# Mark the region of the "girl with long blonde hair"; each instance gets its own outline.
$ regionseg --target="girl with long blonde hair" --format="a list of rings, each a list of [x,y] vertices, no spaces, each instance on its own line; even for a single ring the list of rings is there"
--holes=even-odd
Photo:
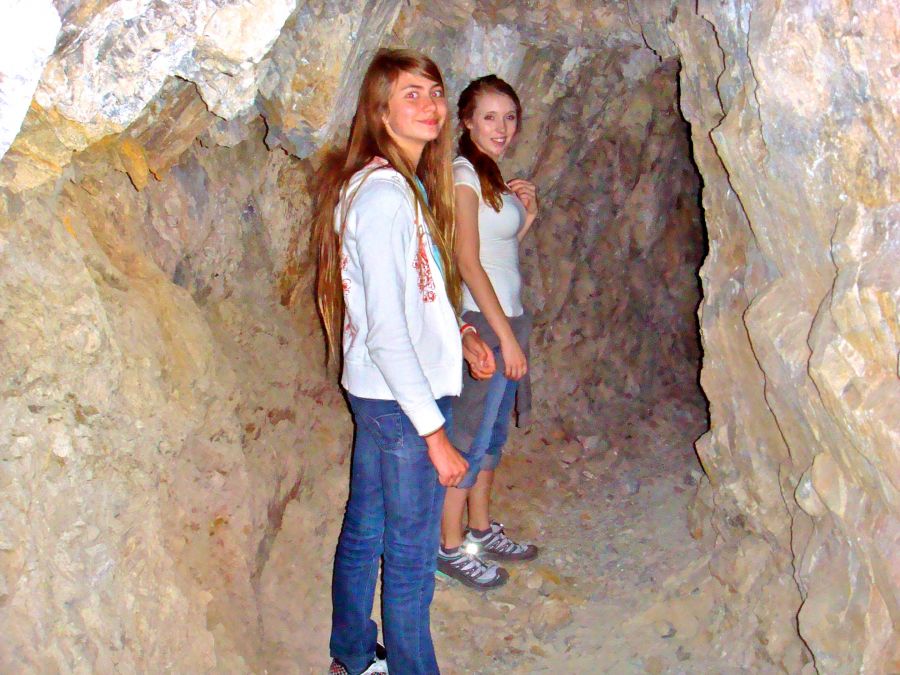
[[[325,164],[311,243],[317,258],[317,301],[332,355],[341,344],[342,377],[356,428],[351,471],[350,495],[335,556],[332,592],[331,674],[393,672],[408,674],[439,673],[431,639],[429,609],[433,594],[440,516],[446,487],[459,483],[468,465],[447,438],[452,398],[460,393],[463,355],[479,376],[489,376],[494,366],[490,351],[473,331],[461,332],[456,310],[460,289],[453,254],[455,236],[450,162],[451,144],[442,76],[436,65],[424,55],[408,50],[380,50],[365,73],[346,149]],[[387,664],[376,651],[377,627],[371,616],[380,557],[384,556],[382,612]]]

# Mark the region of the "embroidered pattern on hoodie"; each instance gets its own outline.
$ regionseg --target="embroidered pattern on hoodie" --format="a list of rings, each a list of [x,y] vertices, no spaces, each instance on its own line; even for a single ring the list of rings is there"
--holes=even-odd
[[[417,273],[418,287],[422,297],[423,302],[427,303],[434,302],[436,298],[435,285],[427,255],[424,234],[420,231],[418,235],[418,251],[417,258],[413,265]]]
[[[350,279],[343,275],[349,263],[349,259],[347,255],[343,254],[340,262],[340,266],[342,281],[342,287],[345,306],[349,303],[349,295],[351,287],[351,283]],[[349,316],[349,313],[345,311],[346,322],[344,328],[344,332],[350,340],[357,335],[358,329],[352,323]]]

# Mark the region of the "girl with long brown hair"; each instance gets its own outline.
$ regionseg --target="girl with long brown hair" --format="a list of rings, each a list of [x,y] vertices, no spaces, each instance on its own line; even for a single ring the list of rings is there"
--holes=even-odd
[[[458,484],[468,465],[447,438],[452,398],[460,393],[463,353],[476,373],[489,376],[493,368],[492,353],[472,331],[461,333],[454,302],[459,296],[459,282],[452,253],[455,239],[450,158],[451,146],[442,76],[436,65],[422,54],[405,50],[380,50],[364,76],[346,150],[325,164],[311,243],[318,259],[317,299],[332,355],[341,341],[342,377],[356,427],[351,470],[350,495],[335,556],[332,590],[331,674],[386,672],[386,664],[376,652],[377,625],[370,619],[380,559],[384,558],[382,612],[387,664],[397,674],[439,673],[431,640],[429,610],[434,588],[435,560],[445,486]]]
[[[464,285],[463,320],[474,325],[494,352],[497,368],[490,380],[479,382],[465,376],[462,394],[453,404],[454,426],[451,439],[464,453],[470,465],[465,477],[447,492],[442,522],[442,544],[438,558],[439,571],[471,587],[483,589],[501,586],[509,576],[495,561],[508,562],[534,559],[538,553],[537,546],[515,542],[507,535],[503,526],[490,518],[490,501],[495,469],[499,463],[519,382],[527,373],[527,348],[532,319],[522,306],[518,246],[531,227],[539,209],[534,184],[521,178],[505,182],[497,163],[519,130],[523,108],[512,86],[493,74],[472,81],[461,93],[457,108],[460,125],[459,155],[453,164],[457,224],[455,254]],[[520,392],[518,405],[520,421],[526,416],[525,397]],[[461,518],[467,509],[469,525],[464,531]]]

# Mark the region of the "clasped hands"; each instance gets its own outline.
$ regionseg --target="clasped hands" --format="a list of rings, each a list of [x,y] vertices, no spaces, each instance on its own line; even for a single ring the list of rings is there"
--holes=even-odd
[[[463,355],[468,365],[471,374],[474,379],[481,380],[490,378],[494,373],[496,369],[496,364],[492,350],[476,332],[467,332],[462,336]]]

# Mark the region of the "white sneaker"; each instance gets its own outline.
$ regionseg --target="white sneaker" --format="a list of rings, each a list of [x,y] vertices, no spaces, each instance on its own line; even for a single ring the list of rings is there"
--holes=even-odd
[[[361,675],[366,675],[381,674],[388,675],[388,668],[386,660],[386,651],[383,645],[376,643],[375,658],[368,668],[361,673]],[[345,666],[337,659],[333,659],[329,671],[329,675],[351,675]]]

